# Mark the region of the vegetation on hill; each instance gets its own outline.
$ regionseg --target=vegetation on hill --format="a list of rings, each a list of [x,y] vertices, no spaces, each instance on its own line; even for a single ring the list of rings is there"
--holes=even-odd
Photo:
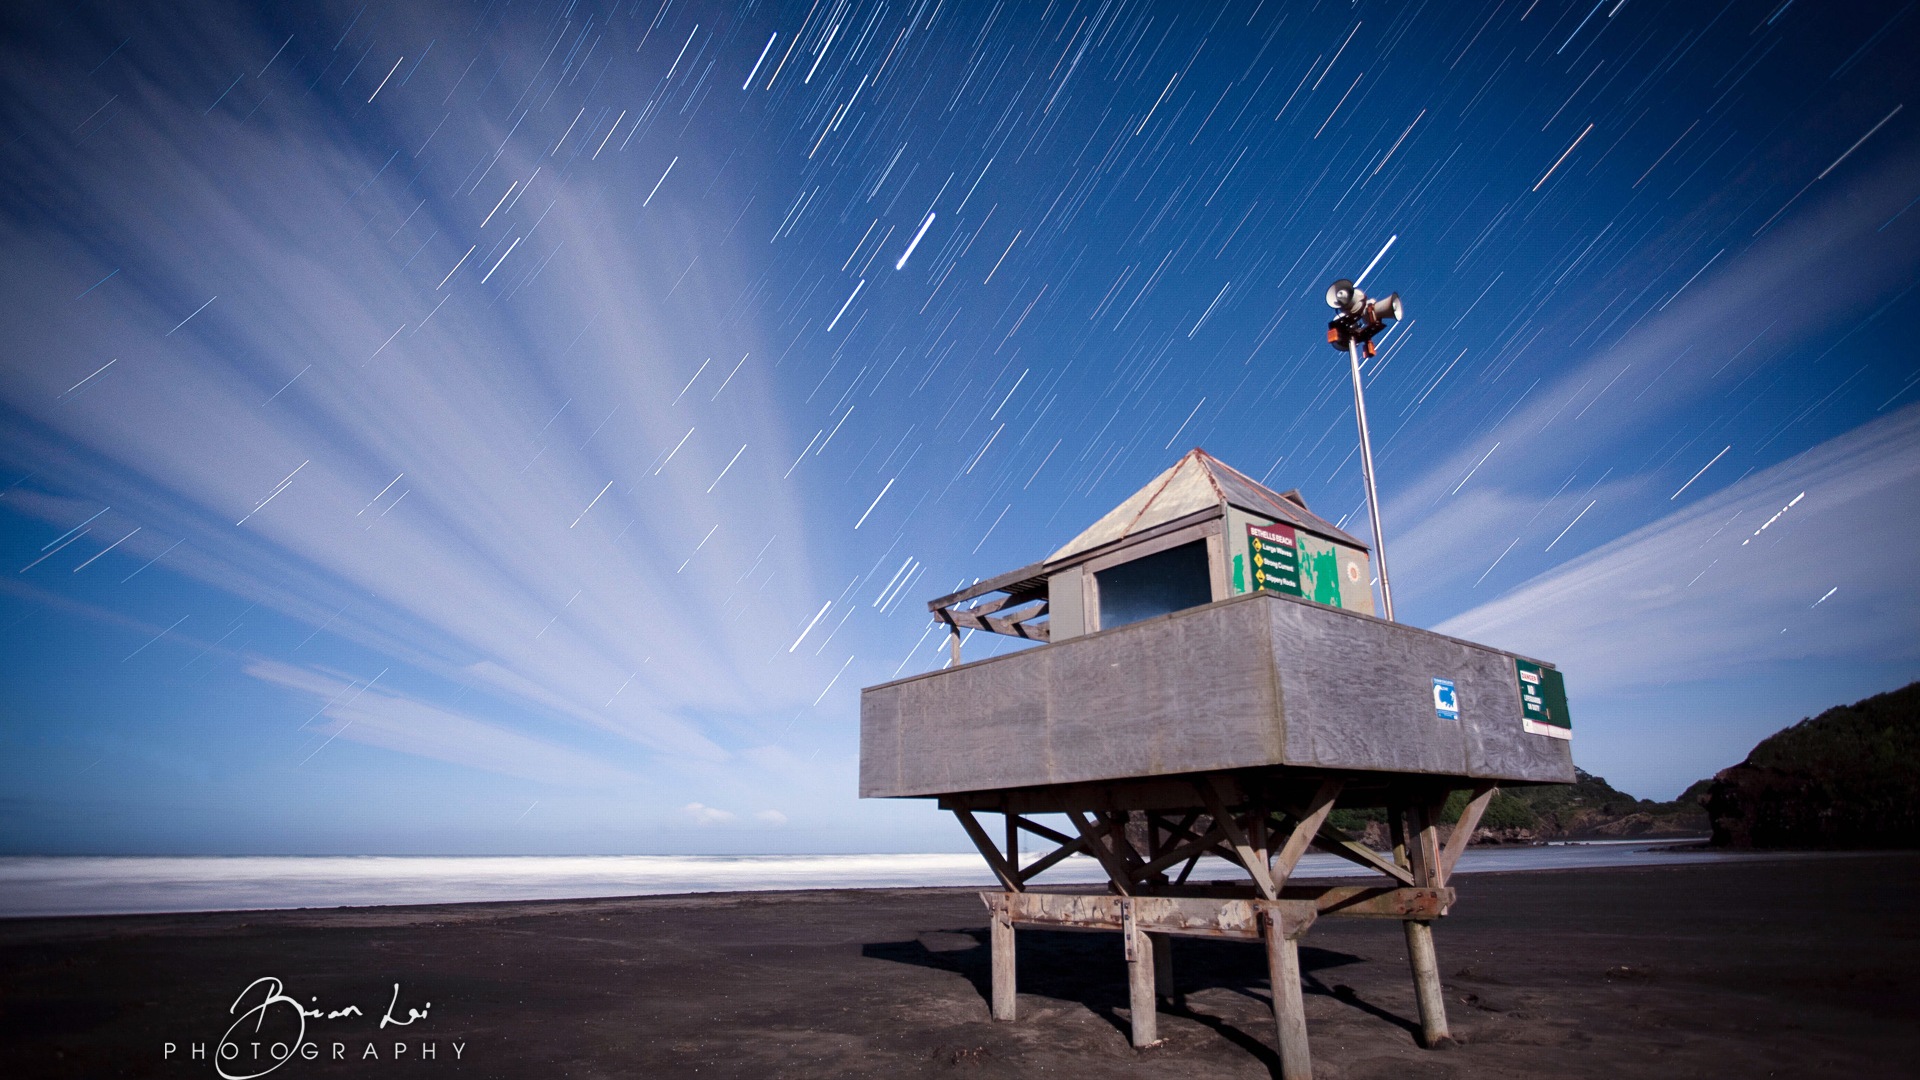
[[[1920,681],[1903,688],[1830,710],[1779,732],[1758,744],[1744,762],[1697,782],[1671,802],[1638,799],[1613,787],[1603,778],[1576,768],[1574,784],[1499,789],[1480,821],[1475,842],[1537,842],[1546,840],[1705,836],[1710,832],[1717,847],[1875,849],[1920,847]],[[1342,809],[1333,813],[1331,823],[1380,849],[1389,844],[1385,811],[1380,809]],[[1456,790],[1444,806],[1442,820],[1447,827],[1457,822],[1471,794]]]
[[[1709,825],[1697,799],[1708,781],[1701,781],[1670,803],[1636,798],[1613,787],[1605,779],[1576,768],[1575,784],[1501,788],[1490,802],[1475,833],[1477,842],[1533,842],[1556,839],[1596,839],[1662,836],[1706,836]],[[1385,811],[1377,809],[1339,810],[1331,816],[1335,825],[1380,847],[1386,844]],[[1469,791],[1455,791],[1443,807],[1441,818],[1444,825],[1456,824],[1470,797]]]
[[[1714,843],[1720,846],[1871,849],[1920,846],[1920,681],[1903,688],[1833,709],[1789,727],[1761,742],[1743,762],[1719,773],[1709,784],[1704,803],[1712,822]]]
[[[1684,796],[1669,802],[1640,799],[1615,788],[1604,779],[1576,767],[1574,784],[1501,789],[1490,803],[1479,825],[1497,837],[1512,839],[1619,838],[1653,835],[1706,835],[1708,822],[1697,803]],[[1466,791],[1455,792],[1443,809],[1442,820],[1450,824],[1457,821],[1470,796]]]

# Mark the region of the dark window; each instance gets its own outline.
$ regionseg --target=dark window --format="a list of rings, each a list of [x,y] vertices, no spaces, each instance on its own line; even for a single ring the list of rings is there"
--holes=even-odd
[[[1211,581],[1205,540],[1188,543],[1118,565],[1096,573],[1099,600],[1101,629],[1108,629],[1211,602]]]

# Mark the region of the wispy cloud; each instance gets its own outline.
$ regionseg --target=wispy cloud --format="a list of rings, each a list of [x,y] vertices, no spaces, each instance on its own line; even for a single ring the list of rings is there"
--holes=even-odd
[[[477,184],[469,167],[502,145],[507,125],[467,113],[450,121],[421,94],[382,93],[372,146],[347,141],[327,99],[243,80],[214,110],[178,92],[193,79],[134,77],[112,106],[111,138],[73,140],[68,113],[96,107],[15,48],[5,77],[29,190],[53,193],[37,214],[0,217],[8,291],[43,312],[0,360],[0,408],[10,429],[0,454],[42,486],[100,493],[136,533],[123,550],[144,560],[172,549],[163,565],[444,678],[667,753],[716,758],[728,753],[696,716],[757,715],[807,700],[841,658],[783,657],[790,610],[815,603],[805,510],[776,479],[793,454],[761,365],[734,359],[777,354],[761,327],[731,311],[746,275],[737,252],[707,231],[707,214],[669,190],[614,234],[606,216],[659,171],[634,165],[663,147],[645,137],[596,159],[546,159],[524,144],[508,145]],[[457,716],[394,698],[343,735],[437,758],[434,739],[467,744]],[[277,45],[204,18],[187,34],[156,20],[131,29],[167,37],[188,73]],[[66,499],[13,496],[8,505],[59,524],[72,507]],[[675,399],[689,375],[711,356],[728,386]],[[75,395],[72,363],[98,366],[119,359]],[[509,316],[503,299],[534,302],[539,318]],[[434,132],[434,152],[413,162],[416,132]],[[504,753],[510,743],[498,731],[478,740]],[[511,72],[527,56],[490,59]],[[447,278],[470,246],[481,253]]]
[[[1652,299],[1664,289],[1678,298],[1630,323],[1624,334],[1568,370],[1538,381],[1498,425],[1457,440],[1407,480],[1394,482],[1383,515],[1390,528],[1388,548],[1397,590],[1422,607],[1454,607],[1516,536],[1519,546],[1481,588],[1501,587],[1551,564],[1545,548],[1591,502],[1585,537],[1616,535],[1667,511],[1666,497],[1729,441],[1713,439],[1741,410],[1715,401],[1791,348],[1802,365],[1845,365],[1844,341],[1920,273],[1920,248],[1878,230],[1911,196],[1911,180],[1920,158],[1908,153],[1888,161],[1837,196],[1809,207],[1743,251],[1728,253],[1678,295],[1686,273],[1669,282],[1646,282]],[[1815,417],[1821,401],[1813,399],[1772,425],[1776,442],[1793,445],[1792,426]],[[1740,475],[1731,462],[1768,462],[1767,448],[1741,446],[1719,467],[1728,479]],[[1532,315],[1554,333],[1561,322],[1550,308]],[[1571,534],[1556,547],[1580,551],[1593,541]],[[1483,393],[1510,393],[1528,384],[1487,384]],[[1711,472],[1691,490],[1713,490]],[[1570,325],[1575,346],[1586,332]]]
[[[1920,660],[1920,547],[1912,539],[1913,522],[1920,519],[1920,405],[1914,405],[1815,447],[1539,576],[1502,597],[1439,623],[1437,630],[1539,656],[1564,666],[1575,693],[1617,694],[1656,685],[1760,677],[1772,681],[1826,660]]]
[[[312,736],[301,754],[306,761],[318,756],[332,740],[340,739],[498,774],[567,787],[599,787],[638,784],[639,776],[606,760],[605,755],[570,748],[464,714],[370,682],[269,661],[253,661],[246,673],[265,682],[303,692],[327,703],[306,725]]]

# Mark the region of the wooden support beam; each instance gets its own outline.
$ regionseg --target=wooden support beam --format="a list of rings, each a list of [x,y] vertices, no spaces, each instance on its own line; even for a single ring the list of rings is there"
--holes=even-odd
[[[1158,1043],[1155,950],[1152,942],[1135,917],[1136,898],[1124,897],[1119,900],[1122,924],[1121,929],[1128,968],[1130,1020],[1132,1045],[1137,1049],[1150,1047]]]
[[[1001,596],[986,600],[966,608],[948,607],[947,612],[956,616],[964,614],[979,617],[1000,612],[1009,607],[1027,603],[1044,598],[1044,592],[1007,593]]]
[[[1276,899],[1278,894],[1264,859],[1256,856],[1239,824],[1228,811],[1215,777],[1209,774],[1197,780],[1196,785],[1216,823],[1225,830],[1228,839],[1261,896],[1266,899]]]
[[[1070,839],[1054,851],[1023,868],[1020,873],[1023,884],[1056,865],[1073,854],[1085,850],[1086,844],[1083,839]]]
[[[1192,829],[1201,815],[1200,810],[1190,810],[1184,814],[1179,822],[1169,827],[1164,844],[1169,845],[1176,843],[1181,837],[1193,837]]]
[[[1021,892],[1024,886],[1018,872],[1009,865],[972,812],[964,809],[955,809],[954,813],[1004,887],[1010,892]]]
[[[1431,922],[1409,920],[1404,923],[1422,1030],[1422,1044],[1429,1049],[1438,1049],[1452,1043],[1433,940]]]
[[[1200,816],[1200,811],[1189,811],[1177,825],[1169,827],[1165,844],[1177,844],[1183,840],[1198,842],[1201,835],[1194,832],[1193,827]],[[1163,846],[1163,853],[1167,849]]]
[[[1005,852],[1008,865],[1024,882],[1025,877],[1021,872],[1019,852],[1019,831],[1016,813],[1008,812],[1005,816],[1004,826],[1005,830]]]
[[[1076,843],[1074,838],[1033,821],[1028,820],[1023,816],[1016,815],[1016,820],[1020,828],[1035,835],[1051,841],[1057,844]]]
[[[1089,931],[1123,931],[1128,918],[1143,933],[1248,940],[1259,939],[1264,934],[1263,913],[1281,921],[1288,935],[1298,938],[1319,916],[1313,899],[1269,901],[1246,897],[1224,898],[1102,895],[1031,892],[1016,894],[993,892],[981,894],[988,907],[1003,901],[1013,925]]]
[[[1410,868],[1418,886],[1429,887],[1437,884],[1436,877],[1439,871],[1439,849],[1436,817],[1439,807],[1418,803],[1407,807],[1407,834]]]
[[[1008,587],[1040,576],[1043,564],[1036,563],[980,581],[971,586],[928,602],[928,610],[935,613],[959,603],[994,592],[1006,591]]]
[[[1423,1044],[1432,1050],[1452,1043],[1432,935],[1431,921],[1411,919],[1403,922],[1421,1022]],[[1435,886],[1440,872],[1436,819],[1439,807],[1422,802],[1407,807],[1407,852],[1416,884],[1426,887]]]
[[[1226,835],[1223,828],[1217,824],[1205,836],[1194,841],[1164,851],[1160,856],[1141,865],[1139,869],[1139,876],[1143,879],[1159,872],[1174,864],[1190,858],[1195,859],[1213,849]]]
[[[1095,857],[1106,871],[1114,888],[1122,895],[1131,895],[1134,890],[1128,867],[1116,854],[1108,850],[1099,831],[1082,811],[1070,811],[1069,816],[1080,832],[1089,853]]]
[[[1127,812],[1108,811],[1095,813],[1095,818],[1105,829],[1106,850],[1112,853],[1115,862],[1124,867],[1128,882],[1143,880],[1151,875],[1142,871],[1143,861],[1127,835],[1128,816]]]
[[[1330,823],[1323,823],[1314,839],[1314,846],[1361,866],[1376,870],[1408,886],[1414,885],[1411,873],[1347,835]]]
[[[991,993],[991,1016],[996,1021],[1011,1021],[1015,1019],[1017,995],[1015,930],[1004,897],[1012,894],[1000,894],[1002,900],[998,907],[990,903]]]
[[[1328,778],[1323,780],[1307,805],[1291,815],[1297,822],[1284,845],[1273,858],[1273,873],[1276,883],[1284,884],[1326,821],[1345,783],[1340,778]]]
[[[1122,812],[1109,812],[1105,817],[1109,841],[1113,850],[1128,867],[1130,877],[1137,879],[1142,876],[1138,871],[1142,861],[1138,852],[1134,847],[1128,834],[1129,815]]]
[[[1280,920],[1268,917],[1264,937],[1269,965],[1270,984],[1283,1080],[1311,1080],[1311,1063],[1303,1001],[1297,939],[1286,934],[1286,928]]]
[[[1443,916],[1456,896],[1451,888],[1428,889],[1404,887],[1361,885],[1288,885],[1281,890],[1280,903],[1311,903],[1319,915],[1399,920],[1416,919],[1431,920]],[[1150,896],[1171,899],[1241,900],[1259,903],[1252,887],[1245,885],[1175,885],[1155,889]]]
[[[1299,886],[1283,890],[1283,899],[1304,898],[1310,893],[1320,914],[1330,916],[1393,919],[1421,918],[1431,919],[1443,914],[1454,898],[1452,890],[1443,888],[1435,889],[1356,886]]]
[[[1191,828],[1201,815],[1197,810],[1187,813],[1171,835],[1169,842],[1185,839],[1191,843],[1181,845],[1177,851],[1166,851],[1160,859],[1153,860],[1143,867],[1143,877],[1159,872],[1184,859],[1186,863],[1173,883],[1182,886],[1197,866],[1200,858],[1207,854],[1213,854],[1234,865],[1242,865],[1239,854],[1220,845],[1227,839],[1225,829],[1218,818],[1212,819],[1212,828],[1203,836],[1196,836]]]
[[[1497,792],[1497,786],[1490,782],[1481,782],[1475,786],[1473,797],[1464,809],[1439,859],[1438,884],[1443,885],[1449,880],[1458,861],[1471,840],[1485,811]]]
[[[1034,788],[949,793],[938,796],[941,809],[951,809],[956,806],[999,813],[1010,809],[1022,814],[1064,814],[1074,810],[1155,810],[1184,811],[1205,807],[1197,797],[1193,780],[1184,776],[1150,776],[1108,781],[1071,783]],[[1214,779],[1230,805],[1248,801],[1232,774],[1214,773]]]
[[[1036,623],[1029,625],[1031,621],[1047,614],[1048,604],[1044,598],[1006,616],[985,614],[979,609],[945,609],[939,613],[942,620],[958,627],[1045,641],[1048,636],[1046,624]]]
[[[1025,607],[1005,617],[993,616],[983,617],[987,628],[993,632],[1005,635],[1045,641],[1050,639],[1049,623],[1033,622],[1049,613],[1049,603],[1044,599],[1030,607]]]
[[[1396,804],[1388,807],[1388,818],[1392,857],[1395,864],[1408,872],[1407,880],[1410,884],[1415,883],[1409,858],[1406,835],[1405,816],[1405,806]]]
[[[1175,879],[1175,885],[1183,885],[1197,866],[1199,860],[1206,852],[1198,851],[1192,855]]]

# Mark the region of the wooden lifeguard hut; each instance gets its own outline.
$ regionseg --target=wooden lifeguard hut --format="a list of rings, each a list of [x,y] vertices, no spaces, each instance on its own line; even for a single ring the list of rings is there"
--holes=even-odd
[[[1265,942],[1283,1076],[1303,1080],[1311,1074],[1296,944],[1319,916],[1402,920],[1426,1045],[1450,1039],[1430,928],[1456,901],[1449,877],[1497,786],[1573,782],[1570,729],[1561,674],[1549,663],[1373,617],[1369,546],[1311,512],[1297,492],[1276,493],[1197,448],[1048,558],[928,603],[952,634],[953,662],[947,669],[862,690],[861,797],[934,799],[954,813],[1001,883],[982,895],[991,916],[992,1017],[1014,1019],[1016,927],[1119,931],[1128,962],[1133,1044],[1156,1043],[1156,996],[1171,995],[1171,937],[1185,935]],[[1032,879],[1074,854],[1094,857],[1108,876],[1108,895],[1033,890]],[[1328,822],[1338,807],[1386,809],[1393,843],[1390,858],[1358,842]],[[1336,854],[1379,880],[1366,884],[1295,884],[1293,871],[1309,848]],[[964,630],[1014,635],[1048,644],[972,663],[959,660]],[[1437,819],[1448,795],[1464,788],[1472,796],[1444,846]],[[1245,877],[1205,883],[1189,879],[1207,854],[1233,864]],[[1041,858],[1021,861],[1021,832],[1052,847]],[[1071,834],[1032,820],[1047,813],[1067,816]],[[978,819],[983,812],[1004,816],[998,836]]]

